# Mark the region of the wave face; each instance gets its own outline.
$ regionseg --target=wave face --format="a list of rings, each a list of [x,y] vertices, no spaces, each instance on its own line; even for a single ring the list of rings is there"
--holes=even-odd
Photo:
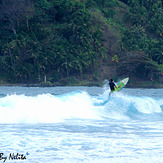
[[[121,93],[113,94],[112,96],[108,96],[108,92],[106,91],[102,94],[98,96],[93,96],[89,94],[85,91],[74,91],[69,93],[59,95],[47,94],[41,94],[33,96],[19,95],[14,94],[14,95],[1,96],[0,101],[0,112],[1,114],[0,123],[55,123],[63,121],[67,119],[96,119],[100,120],[111,119],[121,120],[138,119],[148,119],[150,115],[153,118],[162,118],[163,100],[162,98],[157,98],[145,96],[141,97],[128,95],[125,95]]]

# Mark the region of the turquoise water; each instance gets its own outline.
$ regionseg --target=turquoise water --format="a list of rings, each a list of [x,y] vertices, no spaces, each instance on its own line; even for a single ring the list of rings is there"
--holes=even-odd
[[[54,162],[74,162],[109,163],[107,162],[118,163],[131,163],[135,162],[162,163],[163,157],[163,89],[125,89],[109,97],[109,92],[106,88],[92,87],[66,87],[36,88],[24,87],[0,87],[0,137],[0,162],[27,162],[31,163]]]

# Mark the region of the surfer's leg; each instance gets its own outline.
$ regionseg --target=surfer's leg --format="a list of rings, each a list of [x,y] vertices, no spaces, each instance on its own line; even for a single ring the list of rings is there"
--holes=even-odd
[[[109,94],[110,97],[114,91],[115,90],[111,90]]]

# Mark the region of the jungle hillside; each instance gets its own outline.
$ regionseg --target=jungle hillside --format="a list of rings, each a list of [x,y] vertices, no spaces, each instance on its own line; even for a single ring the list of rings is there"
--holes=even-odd
[[[92,84],[104,81],[111,73],[113,79],[118,80],[124,77],[130,77],[131,86],[133,81],[148,82],[154,85],[163,83],[163,2],[160,0],[0,0],[0,84],[32,84],[59,85],[83,85],[87,82]]]

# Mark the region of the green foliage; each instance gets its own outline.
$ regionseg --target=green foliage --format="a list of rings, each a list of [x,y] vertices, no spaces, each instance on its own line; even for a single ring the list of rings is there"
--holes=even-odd
[[[128,0],[127,5],[128,3],[130,7],[130,11],[128,14],[125,18],[126,21],[131,23],[132,27],[127,29],[123,32],[122,41],[122,47],[124,50],[131,51],[139,51],[143,52],[146,56],[146,57],[142,62],[142,60],[136,63],[140,65],[133,70],[137,72],[141,69],[143,71],[140,71],[141,75],[145,75],[149,77],[152,72],[152,76],[156,76],[163,71],[161,67],[162,67],[163,61],[163,36],[162,38],[163,32],[163,28],[162,24],[163,20],[162,8],[162,4],[161,0]],[[132,67],[134,67],[135,62]],[[130,67],[130,69],[134,69],[132,68]]]
[[[118,64],[119,60],[117,55],[114,55],[112,58],[113,63],[114,62],[117,62]]]
[[[78,76],[82,79],[85,73],[97,74],[97,78],[99,78],[97,70],[105,64],[114,61],[121,64],[122,61],[120,60],[122,51],[141,51],[147,56],[146,61],[141,62],[140,67],[150,73],[150,68],[152,64],[155,68],[154,74],[162,71],[163,55],[163,46],[162,36],[163,26],[162,5],[161,0],[135,0],[121,1],[128,4],[129,12],[126,11],[127,15],[125,18],[126,24],[120,23],[125,21],[114,19],[117,12],[121,11],[119,5],[120,1],[116,0],[33,0],[13,1],[9,0],[8,3],[0,3],[0,65],[1,71],[0,76],[6,76],[9,82],[40,82],[44,81],[44,76],[47,76],[47,81],[51,82],[55,82],[66,78],[70,79],[74,75]],[[117,45],[113,47],[117,49],[113,54],[112,47],[115,43]],[[108,61],[108,55],[110,55],[112,60]],[[118,48],[121,44],[122,49],[118,49]],[[137,66],[136,67],[134,71],[138,71]],[[121,39],[121,43],[117,41]],[[73,82],[74,78],[69,82]]]
[[[136,27],[138,26],[134,26],[132,27],[130,28],[132,29],[127,29],[124,31],[124,35],[122,37],[122,46],[123,48],[128,50],[129,51],[135,51],[144,50],[142,49],[146,48],[146,44],[147,38],[144,28],[140,26]]]
[[[149,33],[154,34],[160,37],[163,37],[163,24],[162,26],[163,18],[163,13],[162,15],[163,10],[162,5],[162,1],[160,0],[147,0],[149,1],[143,0],[128,0],[128,4],[131,6],[130,11],[127,15],[126,18],[126,20],[132,23],[132,25],[142,25]]]
[[[50,1],[44,0],[34,2],[35,9],[34,7],[35,13],[33,16],[29,18],[28,22],[28,26],[24,26],[25,21],[19,25],[20,30],[16,34],[12,36],[7,29],[3,28],[5,32],[9,33],[6,35],[0,34],[4,36],[3,37],[2,43],[0,46],[1,52],[4,57],[3,63],[5,66],[5,70],[12,80],[18,82],[38,81],[43,80],[44,75],[48,74],[52,71],[55,72],[56,80],[65,76],[69,77],[72,73],[80,73],[82,78],[83,71],[88,71],[88,69],[95,61],[98,56],[96,53],[96,48],[93,40],[98,40],[99,36],[93,33],[98,33],[98,28],[92,26],[89,13],[85,9],[85,4],[78,2],[80,1],[64,0],[52,0]]]

